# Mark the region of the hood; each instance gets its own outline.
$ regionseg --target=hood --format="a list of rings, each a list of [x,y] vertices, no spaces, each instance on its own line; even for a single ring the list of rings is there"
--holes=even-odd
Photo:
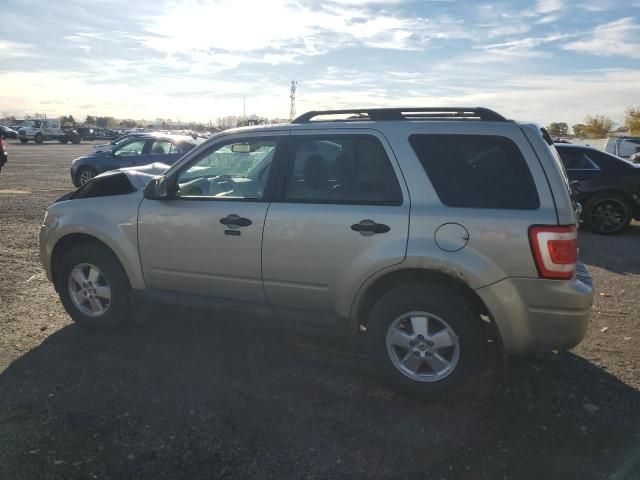
[[[73,161],[72,159],[72,164],[73,164],[81,160],[88,159],[104,158],[106,156],[107,152],[108,151],[93,151],[88,154],[74,159]]]
[[[162,163],[152,163],[144,166],[123,168],[118,170],[119,171],[125,173],[133,185],[138,189],[143,189],[150,180],[154,177],[161,175],[167,171],[170,167],[169,165]]]

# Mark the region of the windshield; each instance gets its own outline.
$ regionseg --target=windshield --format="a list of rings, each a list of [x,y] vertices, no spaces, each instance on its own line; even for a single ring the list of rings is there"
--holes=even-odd
[[[39,128],[41,127],[41,121],[39,120],[30,120],[26,123],[28,127]]]

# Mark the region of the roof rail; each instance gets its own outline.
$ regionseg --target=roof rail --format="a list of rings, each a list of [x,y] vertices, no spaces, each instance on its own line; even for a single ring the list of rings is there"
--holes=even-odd
[[[372,108],[329,110],[310,111],[302,114],[290,122],[294,124],[298,124],[309,123],[313,118],[321,116],[353,114],[353,116],[346,119],[334,120],[324,120],[327,121],[361,121],[365,120],[376,121],[405,120],[458,120],[463,119],[504,122],[508,121],[505,117],[490,109],[479,107],[466,108],[464,107],[435,107],[419,108],[414,107],[410,108]]]

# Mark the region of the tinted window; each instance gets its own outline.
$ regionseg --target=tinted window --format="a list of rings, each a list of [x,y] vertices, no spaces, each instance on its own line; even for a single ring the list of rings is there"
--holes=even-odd
[[[271,164],[274,157],[278,140],[261,138],[244,140],[217,146],[212,150],[206,151],[188,167],[179,174],[177,196],[182,197],[206,197],[224,199],[246,199],[259,200],[263,198],[269,174]]]
[[[443,204],[453,207],[513,209],[537,209],[540,205],[534,181],[522,154],[514,142],[505,137],[484,135],[424,135],[411,135],[410,142],[413,148]]]
[[[370,136],[329,136],[327,137],[299,138],[294,139],[293,153],[294,159],[286,182],[285,199],[290,201],[315,202],[401,205],[402,195],[397,179],[385,150],[377,138]]]
[[[175,153],[179,153],[177,148],[171,142],[163,140],[154,140],[149,153],[153,155],[166,155]]]
[[[560,155],[564,165],[567,170],[597,170],[598,166],[593,161],[585,152],[579,149],[575,149],[560,149]]]

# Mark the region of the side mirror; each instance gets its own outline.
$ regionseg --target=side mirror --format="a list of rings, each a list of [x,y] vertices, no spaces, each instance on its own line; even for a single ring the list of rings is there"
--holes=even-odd
[[[148,182],[143,191],[144,198],[152,200],[159,200],[171,198],[168,189],[168,184],[166,176],[162,176],[154,177]]]

